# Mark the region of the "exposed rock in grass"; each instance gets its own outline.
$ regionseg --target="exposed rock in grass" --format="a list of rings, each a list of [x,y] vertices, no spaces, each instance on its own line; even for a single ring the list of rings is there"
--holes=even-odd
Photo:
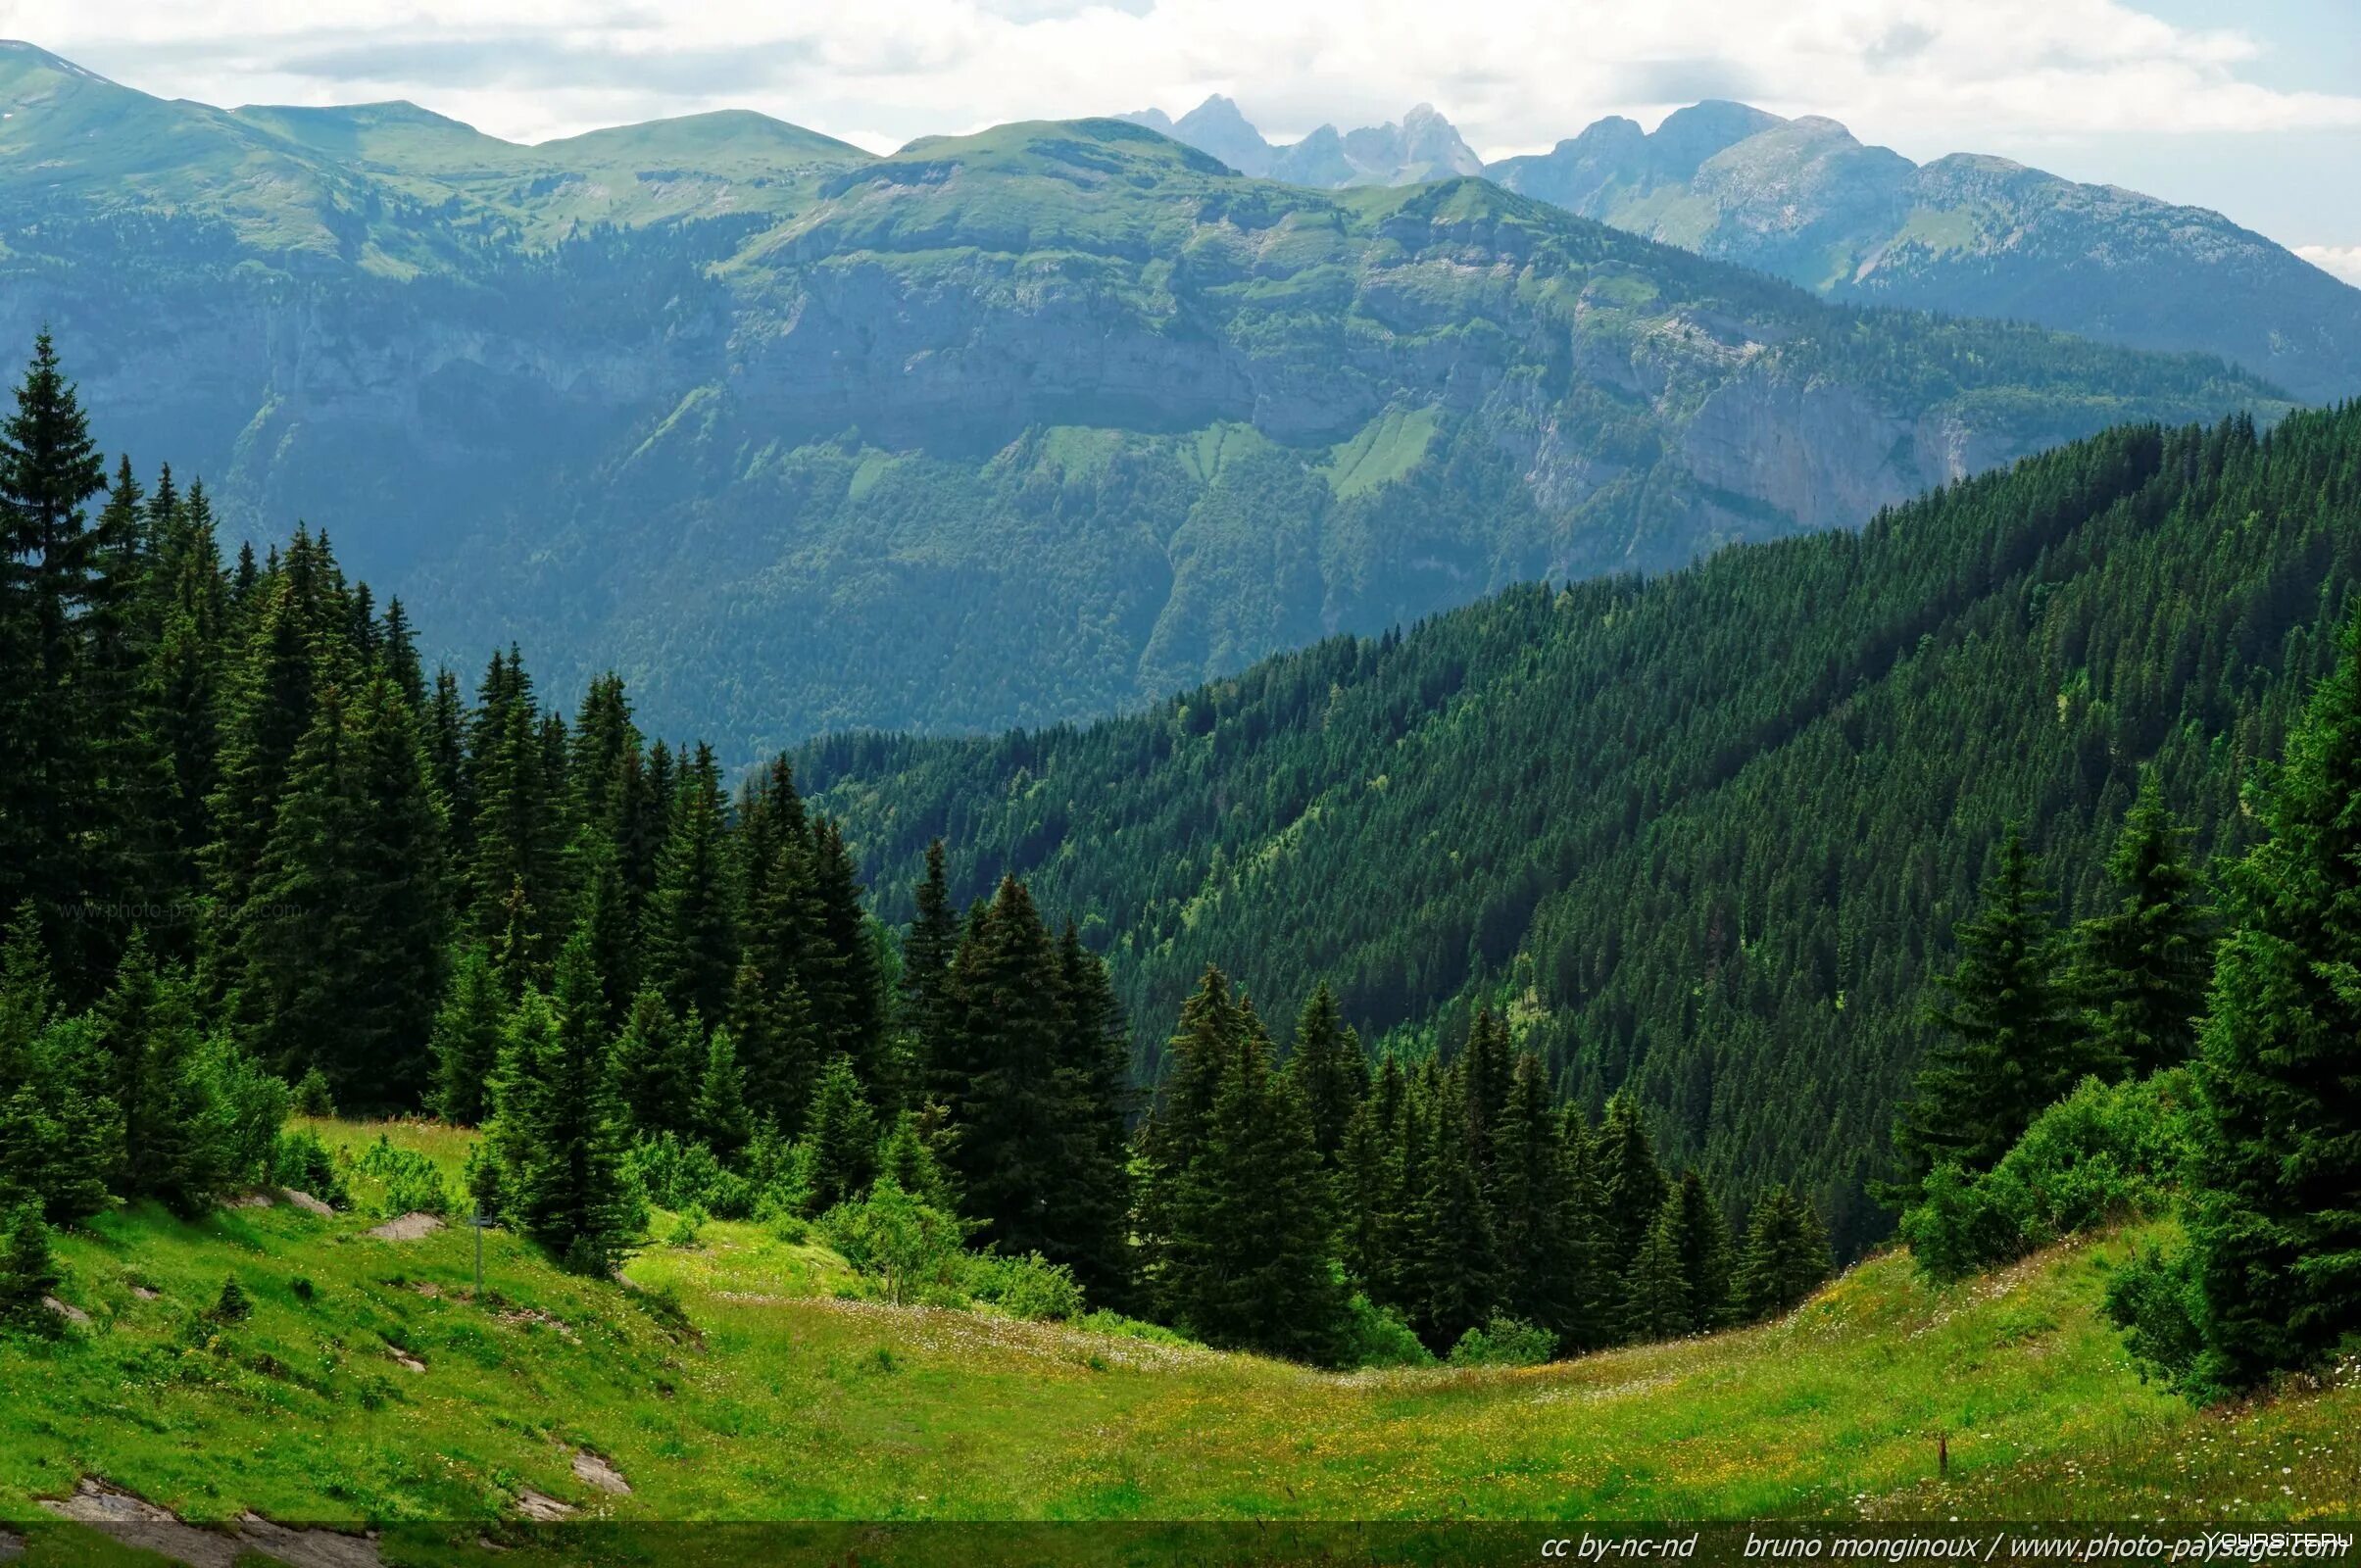
[[[625,1478],[605,1457],[587,1449],[576,1449],[571,1458],[571,1468],[577,1478],[602,1491],[614,1494],[629,1494],[632,1490]]]
[[[269,1194],[257,1191],[224,1200],[220,1206],[231,1210],[266,1208],[272,1206],[272,1200]]]
[[[231,1531],[188,1525],[169,1510],[95,1477],[84,1477],[67,1499],[41,1499],[40,1506],[54,1515],[94,1528],[123,1545],[155,1553],[193,1568],[232,1568],[241,1557],[261,1556],[299,1568],[376,1568],[381,1558],[374,1537],[348,1535],[325,1529],[292,1529],[248,1512]],[[10,1554],[0,1549],[0,1561]]]
[[[51,1296],[43,1296],[42,1305],[58,1316],[77,1326],[87,1326],[93,1321],[87,1312]]]
[[[526,1328],[547,1327],[572,1343],[580,1344],[579,1337],[569,1325],[548,1313],[535,1309],[519,1309],[505,1310],[496,1314],[496,1320],[507,1325]]]
[[[96,1478],[84,1477],[71,1496],[63,1499],[41,1499],[41,1506],[52,1514],[98,1529],[121,1544],[153,1552],[197,1568],[232,1568],[241,1547],[230,1536],[187,1526],[170,1511]]]
[[[131,1294],[137,1298],[143,1300],[154,1300],[160,1298],[160,1292],[145,1286],[135,1284],[130,1287]]]
[[[389,1241],[409,1241],[422,1238],[444,1228],[444,1222],[436,1216],[420,1211],[413,1211],[371,1228],[365,1233],[369,1237]]]
[[[0,1563],[13,1562],[23,1557],[25,1551],[25,1544],[23,1537],[0,1528]]]
[[[388,1346],[389,1353],[398,1364],[412,1373],[422,1374],[428,1369],[422,1360],[399,1347]]]
[[[279,1195],[285,1201],[302,1210],[322,1217],[331,1217],[335,1211],[329,1204],[302,1191],[290,1188],[280,1188]]]
[[[519,1512],[526,1518],[538,1522],[558,1522],[576,1516],[579,1510],[573,1506],[527,1487],[518,1493],[516,1501]]]
[[[323,1528],[292,1529],[249,1512],[242,1515],[237,1534],[241,1549],[269,1557],[296,1568],[374,1568],[381,1561],[378,1542],[371,1536],[344,1534]]]

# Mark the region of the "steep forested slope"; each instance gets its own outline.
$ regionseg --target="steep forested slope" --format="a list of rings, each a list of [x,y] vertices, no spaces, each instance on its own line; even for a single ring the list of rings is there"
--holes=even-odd
[[[564,686],[619,666],[658,731],[711,733],[731,760],[833,725],[972,728],[1098,715],[1338,630],[1377,630],[1528,579],[1677,565],[1721,543],[1859,523],[1882,505],[2112,422],[2284,408],[2271,388],[2210,361],[2148,358],[2018,327],[1827,308],[1792,287],[1610,230],[1476,180],[1333,194],[1247,179],[1155,131],[1113,121],[1019,124],[876,158],[757,116],[703,117],[519,149],[407,106],[224,112],[150,99],[20,45],[0,53],[0,341],[51,322],[110,438],[205,476],[230,528],[262,541],[307,517],[334,528],[342,559],[421,608],[427,649],[472,666],[489,643],[518,634]]]
[[[2104,843],[2149,762],[2210,850],[2234,847],[2246,829],[2239,790],[2256,761],[2275,758],[2290,708],[2333,656],[2332,629],[2361,559],[2361,411],[2295,416],[2265,439],[2243,420],[2207,431],[2118,430],[1885,514],[1865,530],[1733,550],[1671,577],[1518,590],[1394,636],[1333,640],[1113,722],[966,742],[849,736],[808,748],[800,776],[849,821],[877,875],[902,886],[927,839],[944,834],[977,892],[1006,866],[1107,942],[1142,1039],[1155,1037],[1197,969],[1218,959],[1282,1015],[1322,976],[1363,1027],[1455,1041],[1473,998],[1495,999],[1587,1101],[1631,1082],[1665,1112],[1676,1144],[1742,1188],[1786,1173],[1809,1178],[1854,1243],[1878,1227],[1858,1189],[1882,1154],[1891,1108],[1922,1048],[1919,998],[2006,821],[2021,818],[2064,888],[2065,913],[2091,897]]]

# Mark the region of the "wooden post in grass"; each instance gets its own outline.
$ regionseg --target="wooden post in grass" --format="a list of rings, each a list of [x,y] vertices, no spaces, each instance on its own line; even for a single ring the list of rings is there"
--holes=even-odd
[[[1939,1476],[1947,1478],[1948,1462],[1947,1431],[1939,1435]]]
[[[479,1301],[484,1292],[483,1267],[483,1231],[494,1222],[491,1217],[479,1211],[470,1216],[467,1222],[474,1231],[474,1295]]]

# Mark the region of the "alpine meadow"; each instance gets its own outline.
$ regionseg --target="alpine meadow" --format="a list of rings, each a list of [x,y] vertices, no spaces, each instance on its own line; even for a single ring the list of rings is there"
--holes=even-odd
[[[2260,36],[2342,36],[2293,6],[2207,35],[2127,0],[1986,1],[2028,41],[2099,19],[2116,44],[1974,65],[1959,17],[1861,46],[1870,83],[1713,96],[1805,39],[1715,0],[1720,60],[1660,61],[1629,19],[1581,3],[1591,56],[1507,0],[1467,20],[1533,33],[1529,63],[1475,38],[1421,63],[1478,145],[1428,105],[1380,127],[1265,139],[1228,92],[1287,122],[1370,101],[1296,0],[1216,41],[1187,0],[880,12],[856,43],[838,16],[558,19],[501,0],[465,19],[333,0],[310,20],[94,8],[51,29],[151,93],[26,42],[0,46],[0,1563],[1497,1564],[1568,1559],[2354,1562],[2361,1477],[2361,291],[2222,214],[2002,162],[1865,146],[1807,98],[1931,152],[1966,105],[2048,100],[1984,134],[2072,148],[2199,147],[2361,105],[2361,83],[2284,89]],[[2110,74],[2143,48],[2204,63],[2174,128],[2073,143],[2076,113],[2150,114],[2162,76]],[[1523,80],[1608,115],[1540,154]],[[299,86],[302,102],[221,110],[183,95],[231,78]],[[416,83],[502,133],[402,101],[341,103],[345,83]],[[792,81],[834,135],[757,114]],[[943,133],[891,141],[917,84]]]

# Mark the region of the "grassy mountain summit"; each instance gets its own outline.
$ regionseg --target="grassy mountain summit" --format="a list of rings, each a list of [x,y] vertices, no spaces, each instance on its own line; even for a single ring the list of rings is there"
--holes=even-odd
[[[428,650],[467,664],[515,633],[562,684],[618,666],[660,731],[712,733],[735,760],[833,726],[977,729],[1100,715],[1335,631],[1374,631],[1527,579],[1675,566],[1725,543],[1854,524],[1923,489],[2124,419],[2179,420],[2287,406],[2268,384],[2206,360],[2147,357],[2016,326],[1831,308],[1781,282],[1629,236],[1475,178],[1328,192],[1247,178],[1154,129],[1114,120],[1023,123],[916,143],[883,160],[755,115],[704,116],[518,149],[408,106],[223,112],[153,99],[22,50],[4,131],[25,154],[0,172],[0,336],[53,323],[110,438],[204,476],[233,533],[274,538],[302,517],[332,521],[344,560],[424,610]]]

